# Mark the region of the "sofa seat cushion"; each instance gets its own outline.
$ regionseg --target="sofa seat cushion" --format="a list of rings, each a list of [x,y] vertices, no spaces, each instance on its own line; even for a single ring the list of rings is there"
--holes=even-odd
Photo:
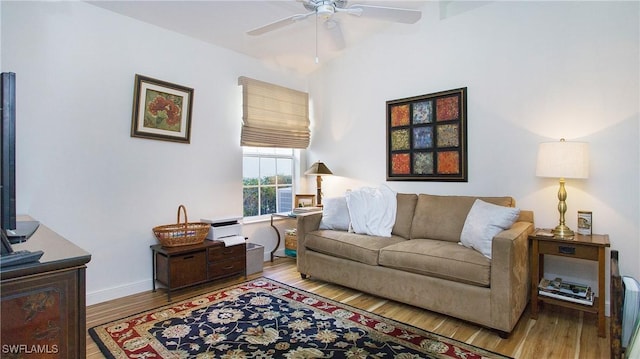
[[[423,239],[412,239],[384,247],[380,251],[378,263],[383,266],[469,284],[486,287],[490,286],[490,275],[491,261],[479,252],[456,243],[447,241]]]
[[[334,230],[317,230],[307,234],[305,241],[305,247],[308,249],[330,255],[355,261],[371,265],[378,265],[378,260],[379,250],[384,247],[408,240],[397,236],[385,237],[366,235]]]

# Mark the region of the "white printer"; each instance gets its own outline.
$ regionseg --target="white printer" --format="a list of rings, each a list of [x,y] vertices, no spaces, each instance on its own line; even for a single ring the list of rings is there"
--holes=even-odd
[[[202,219],[203,222],[212,224],[206,237],[209,240],[214,240],[223,241],[226,246],[234,245],[244,243],[245,239],[242,233],[242,225],[241,223],[242,217],[231,217],[233,218],[213,219]]]

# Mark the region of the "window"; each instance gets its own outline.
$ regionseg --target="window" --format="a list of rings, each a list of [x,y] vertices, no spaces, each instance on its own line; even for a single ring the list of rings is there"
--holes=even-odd
[[[243,217],[255,217],[278,212],[287,212],[292,210],[294,187],[294,164],[295,158],[293,149],[277,148],[243,147]]]

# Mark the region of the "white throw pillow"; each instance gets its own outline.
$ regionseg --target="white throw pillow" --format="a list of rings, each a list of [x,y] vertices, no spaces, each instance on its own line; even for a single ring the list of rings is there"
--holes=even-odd
[[[372,188],[364,187],[357,190],[349,191],[346,196],[352,228],[355,233],[373,235],[386,237],[390,237],[393,226],[395,222],[397,207],[396,193],[386,185],[383,185],[378,188]]]
[[[348,231],[350,223],[350,217],[347,205],[346,198],[344,197],[335,197],[323,199],[323,213],[319,228],[322,229],[327,229]]]
[[[520,211],[518,208],[506,207],[488,203],[479,199],[476,199],[466,218],[461,234],[461,242],[464,246],[475,249],[491,260],[492,238],[502,231],[510,228],[518,218]]]

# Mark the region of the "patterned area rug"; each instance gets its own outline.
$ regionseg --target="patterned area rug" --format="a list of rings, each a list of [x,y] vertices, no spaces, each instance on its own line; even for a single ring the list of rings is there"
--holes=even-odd
[[[504,356],[407,325],[327,299],[269,279],[261,278],[105,324],[89,329],[90,335],[107,358],[221,358],[225,359],[246,358],[396,358],[400,359],[419,358],[509,358]]]

